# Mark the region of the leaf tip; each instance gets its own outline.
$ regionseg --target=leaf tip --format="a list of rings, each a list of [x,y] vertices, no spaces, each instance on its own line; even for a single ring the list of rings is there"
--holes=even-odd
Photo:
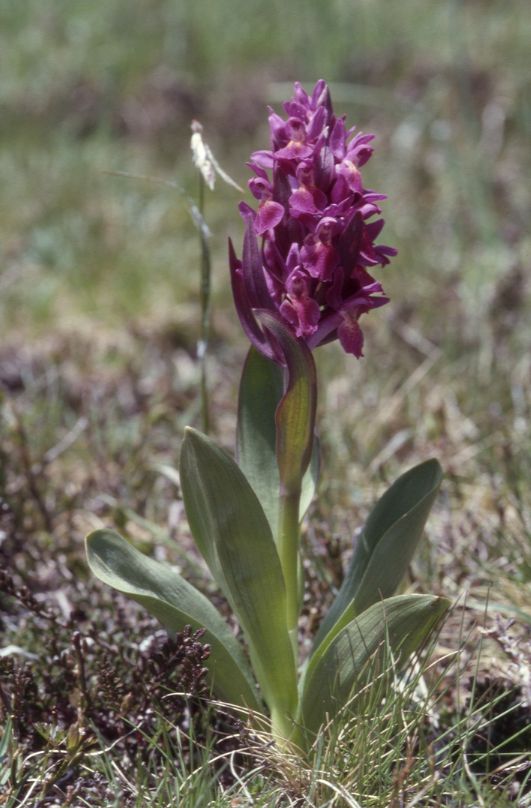
[[[88,554],[91,549],[110,531],[103,529],[97,529],[87,534],[85,538],[85,546]]]
[[[443,478],[444,474],[442,466],[437,458],[432,457],[426,460],[423,465],[433,473],[435,482],[434,483],[435,485],[439,485]]]
[[[198,443],[202,443],[208,440],[207,436],[202,432],[191,426],[186,426],[184,430],[184,441]]]
[[[449,610],[452,604],[451,600],[444,596],[437,596],[436,602],[437,610],[442,614]]]

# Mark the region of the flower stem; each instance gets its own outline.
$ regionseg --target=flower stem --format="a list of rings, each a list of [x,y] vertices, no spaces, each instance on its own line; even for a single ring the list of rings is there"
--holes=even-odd
[[[278,545],[279,555],[284,576],[287,596],[287,625],[293,647],[296,663],[298,654],[297,635],[299,612],[299,585],[298,581],[299,569],[299,504],[301,492],[300,488],[280,494]]]
[[[200,365],[200,393],[202,428],[204,433],[208,434],[210,430],[209,399],[208,393],[207,370],[206,365],[210,326],[210,301],[211,269],[210,252],[205,233],[199,227],[199,236],[201,256],[200,291],[201,320],[200,335],[197,350],[198,358]],[[198,207],[202,217],[204,213],[204,197],[205,183],[203,178],[200,174],[199,181],[199,192]]]

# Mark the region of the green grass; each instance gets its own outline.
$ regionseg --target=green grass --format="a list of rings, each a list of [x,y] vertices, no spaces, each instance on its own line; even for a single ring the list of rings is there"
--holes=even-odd
[[[159,467],[176,466],[183,426],[199,423],[198,372],[194,357],[199,328],[199,251],[196,232],[182,196],[167,186],[105,173],[119,171],[177,181],[194,197],[198,185],[189,156],[190,119],[197,116],[222,165],[244,186],[248,153],[267,144],[265,105],[287,98],[291,81],[330,80],[336,109],[363,130],[377,132],[377,151],[364,174],[369,185],[387,193],[385,241],[399,247],[399,257],[379,275],[393,302],[366,319],[366,359],[357,363],[332,346],[318,352],[323,478],[305,537],[308,566],[308,634],[314,609],[323,612],[327,584],[337,582],[339,553],[345,563],[353,535],[384,486],[418,460],[437,455],[447,478],[407,585],[413,590],[434,591],[466,604],[441,635],[434,658],[461,649],[451,674],[443,662],[428,669],[428,699],[420,705],[402,693],[371,709],[372,722],[339,722],[318,743],[312,769],[279,757],[264,739],[253,742],[253,758],[238,759],[226,785],[211,773],[217,735],[198,740],[196,761],[167,750],[176,737],[175,725],[163,717],[147,742],[159,747],[151,769],[122,759],[107,740],[84,751],[74,769],[78,778],[96,777],[101,792],[80,791],[71,804],[134,805],[350,805],[344,792],[364,806],[525,804],[527,775],[516,755],[526,747],[522,737],[496,751],[515,732],[523,710],[530,587],[530,414],[529,237],[531,112],[528,61],[531,21],[524,0],[476,2],[404,0],[395,14],[384,0],[296,0],[292,2],[116,0],[101,4],[6,0],[0,8],[0,315],[3,326],[0,365],[2,431],[0,485],[0,559],[17,586],[26,582],[39,600],[58,609],[101,601],[94,625],[114,629],[114,605],[89,581],[81,548],[84,533],[103,524],[114,525],[144,550],[176,562],[193,581],[216,597],[192,548],[178,492]],[[226,262],[226,234],[241,239],[237,192],[221,184],[207,199],[214,273],[214,321],[209,365],[214,432],[231,449],[235,420],[234,401],[245,344],[232,309]],[[56,722],[49,745],[35,750],[12,736],[9,750],[30,780],[16,793],[0,778],[0,805],[31,804],[28,788],[67,761],[65,727]],[[40,617],[9,599],[1,604],[5,642],[45,656],[49,637]],[[490,775],[474,764],[490,712]],[[67,780],[55,796],[67,804]]]
[[[221,747],[214,733],[196,735],[193,725],[186,731],[163,715],[156,716],[148,734],[133,725],[127,734],[138,735],[145,751],[136,763],[87,728],[77,745],[63,732],[49,731],[49,748],[24,759],[18,758],[15,765],[0,767],[0,780],[15,784],[6,794],[8,807],[66,794],[60,780],[70,771],[75,770],[74,805],[125,806],[197,806],[231,808],[235,805],[329,808],[413,805],[434,806],[493,806],[528,805],[524,726],[518,727],[511,736],[496,741],[498,725],[511,719],[521,708],[517,701],[508,704],[504,693],[474,692],[459,714],[449,709],[455,686],[469,688],[460,668],[465,650],[462,637],[453,653],[436,664],[418,666],[383,690],[376,677],[352,712],[351,706],[316,738],[309,760],[276,747],[267,732],[233,730]],[[230,738],[237,740],[231,749]],[[9,744],[10,728],[5,735]]]

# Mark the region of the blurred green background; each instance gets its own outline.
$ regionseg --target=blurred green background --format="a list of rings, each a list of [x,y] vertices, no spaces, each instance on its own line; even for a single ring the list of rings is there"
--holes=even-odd
[[[118,328],[136,318],[180,318],[187,304],[196,305],[197,240],[183,200],[170,189],[149,182],[110,176],[108,170],[179,180],[192,195],[198,186],[189,155],[190,120],[198,117],[219,160],[243,186],[248,176],[244,163],[252,149],[266,147],[267,135],[266,103],[276,104],[290,95],[290,82],[300,80],[308,87],[321,76],[330,82],[336,111],[365,131],[377,132],[377,152],[363,173],[369,185],[387,193],[385,242],[399,247],[399,257],[383,274],[384,285],[402,311],[414,308],[429,338],[450,343],[481,331],[503,295],[522,307],[529,264],[530,154],[531,107],[529,57],[531,18],[526,0],[294,0],[290,1],[221,0],[4,0],[0,5],[0,290],[4,332],[28,336],[82,320]],[[207,201],[207,217],[212,228],[216,303],[227,306],[226,235],[241,236],[236,192],[221,184]]]

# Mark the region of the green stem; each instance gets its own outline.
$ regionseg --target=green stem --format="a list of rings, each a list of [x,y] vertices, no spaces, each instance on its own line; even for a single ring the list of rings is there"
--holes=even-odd
[[[299,612],[299,587],[298,583],[299,569],[299,505],[301,492],[299,488],[280,495],[279,514],[278,549],[286,587],[287,601],[287,625],[294,651],[294,655],[297,663],[298,651],[297,635]]]
[[[294,730],[294,724],[292,719],[287,716],[284,712],[274,707],[271,710],[271,730],[272,734],[280,748],[288,742],[293,734]]]
[[[201,318],[200,331],[200,338],[197,352],[200,365],[200,392],[202,427],[204,433],[208,434],[210,430],[210,420],[206,361],[210,327],[210,301],[211,279],[211,268],[210,253],[205,233],[199,227],[199,234],[201,257],[200,295]],[[198,207],[202,217],[204,212],[204,198],[205,182],[201,175],[199,181],[199,192]]]

